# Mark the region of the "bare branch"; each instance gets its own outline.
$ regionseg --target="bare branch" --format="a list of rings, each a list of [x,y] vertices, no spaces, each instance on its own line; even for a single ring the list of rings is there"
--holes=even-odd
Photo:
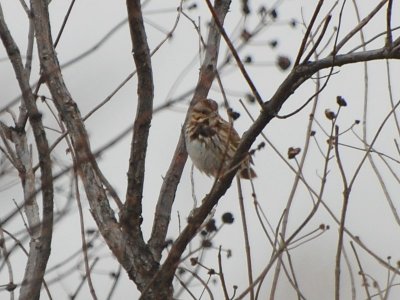
[[[356,27],[347,34],[335,47],[333,55],[338,53],[341,48],[359,31],[371,20],[374,16],[384,5],[388,0],[382,0],[375,8],[375,9],[371,11],[369,15],[359,22]]]
[[[225,300],[229,300],[229,296],[227,291],[225,279],[222,267],[222,266],[221,247],[220,245],[218,253],[218,265],[219,269],[218,274],[220,278],[222,287],[223,288],[223,292],[224,294]]]
[[[19,50],[8,29],[0,5],[0,36],[14,69],[23,98],[24,103],[28,113],[30,123],[32,127],[38,152],[41,172],[41,186],[43,205],[42,212],[43,218],[40,228],[40,235],[31,240],[29,257],[20,294],[20,299],[39,299],[40,295],[41,286],[50,253],[50,248],[52,239],[53,225],[53,189],[52,166],[50,155],[49,147],[42,121],[41,115],[38,110],[36,105],[35,98],[32,93],[29,83],[28,75],[23,66],[21,56]]]
[[[106,193],[99,175],[97,163],[91,150],[87,132],[84,126],[82,118],[75,102],[70,95],[62,77],[59,63],[53,45],[51,36],[47,6],[43,1],[35,0],[32,3],[32,9],[34,17],[39,56],[43,70],[44,77],[48,86],[57,110],[63,115],[63,120],[68,130],[76,156],[78,164],[78,172],[82,180],[93,216],[102,235],[110,248],[130,277],[135,280],[139,289],[144,287],[148,273],[156,267],[151,255],[139,240],[133,240],[122,232],[119,225],[116,220],[114,212],[110,206]]]
[[[263,109],[257,119],[243,136],[235,154],[228,168],[230,171],[220,178],[208,195],[202,201],[202,205],[194,211],[192,215],[188,220],[188,224],[176,240],[173,245],[168,256],[153,281],[158,283],[172,280],[175,268],[182,254],[190,240],[194,237],[197,231],[209,213],[230,186],[241,160],[242,155],[248,151],[256,138],[270,121],[274,118],[276,114],[294,91],[303,83],[319,70],[352,63],[387,58],[400,58],[400,52],[394,51],[388,51],[384,48],[380,49],[341,55],[335,57],[329,56],[323,59],[304,65],[300,65],[293,69],[277,90],[270,100],[263,105]],[[279,252],[279,254],[283,252],[285,248],[282,248]],[[254,281],[255,284],[259,281]]]
[[[175,196],[176,190],[180,180],[181,175],[187,159],[187,155],[182,131],[173,157],[161,188],[157,204],[151,237],[149,241],[149,245],[154,257],[158,262],[161,258],[161,253],[164,248],[165,240],[169,224],[172,206]],[[215,76],[215,72],[217,68],[218,57],[220,41],[220,32],[215,22],[214,18],[210,25],[207,42],[207,47],[203,62],[201,67],[198,82],[191,103],[192,106],[198,100],[206,97],[208,93]],[[225,17],[229,8],[230,0],[216,1],[214,10],[217,14],[219,22],[223,23]]]
[[[341,260],[343,244],[343,238],[344,234],[345,222],[349,200],[351,189],[348,184],[342,161],[341,160],[338,144],[339,136],[339,128],[336,124],[335,129],[335,137],[334,144],[335,154],[337,162],[339,168],[343,183],[343,203],[342,207],[341,214],[339,229],[339,236],[337,245],[337,249],[335,271],[335,299],[338,300],[340,299],[340,286]]]
[[[352,248],[354,254],[356,258],[359,269],[359,273],[361,276],[363,280],[363,284],[362,285],[364,288],[366,293],[367,299],[371,299],[371,296],[369,290],[369,284],[368,284],[366,276],[361,264],[358,253],[357,252],[352,241],[350,241],[350,244]]]
[[[125,206],[120,214],[121,222],[126,233],[131,235],[143,245],[144,243],[140,228],[142,221],[142,202],[147,144],[152,116],[153,110],[153,105],[154,89],[151,60],[141,9],[141,5],[139,0],[127,0],[128,19],[131,35],[132,47],[132,51],[137,71],[138,83],[137,91],[138,95],[138,99],[131,146],[128,174],[127,178],[128,180]]]
[[[309,36],[310,36],[312,28],[323,4],[324,0],[319,0],[319,1],[315,9],[312,17],[310,21],[310,23],[307,27],[307,29],[302,41],[297,57],[295,61],[294,66],[295,67],[299,64],[302,56],[305,50],[305,47]],[[323,33],[320,35],[323,36]]]
[[[212,6],[210,0],[206,0],[206,2],[213,16],[213,18],[221,34],[228,46],[242,74],[249,86],[254,96],[260,105],[262,105],[264,101],[258,91],[249,75],[246,70],[236,50],[225,31],[222,23],[219,19],[219,17],[216,11]]]
[[[392,20],[392,10],[393,0],[389,0],[387,8],[386,21],[387,25],[386,40],[386,47],[391,48],[393,43],[392,30],[391,22]]]
[[[252,269],[251,250],[249,238],[249,233],[247,225],[243,196],[241,185],[240,177],[236,175],[236,181],[238,190],[238,194],[239,204],[242,222],[243,231],[245,243],[245,248],[247,267],[247,273],[249,285],[252,286],[253,284],[253,273]],[[250,289],[250,299],[253,300],[255,299],[254,294],[254,289]]]

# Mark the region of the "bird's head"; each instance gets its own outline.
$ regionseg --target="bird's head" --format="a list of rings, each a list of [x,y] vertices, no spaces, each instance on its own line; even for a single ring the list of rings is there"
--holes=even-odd
[[[200,119],[212,119],[218,116],[218,106],[217,102],[211,99],[203,99],[201,100],[200,100],[193,106],[192,113],[198,117]]]

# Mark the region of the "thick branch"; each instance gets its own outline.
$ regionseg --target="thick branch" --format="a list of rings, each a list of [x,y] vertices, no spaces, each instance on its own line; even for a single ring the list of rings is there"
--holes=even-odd
[[[55,51],[52,44],[48,11],[44,1],[37,0],[33,0],[32,5],[39,56],[45,79],[53,98],[55,106],[66,124],[70,134],[79,164],[79,169],[91,206],[92,212],[101,230],[115,222],[114,214],[109,205],[104,191],[99,180],[92,167],[93,159],[90,149],[87,133],[85,129],[77,106],[66,87],[62,77],[61,72]],[[97,203],[91,202],[95,199]]]
[[[97,163],[91,151],[87,132],[80,113],[76,103],[72,98],[63,80],[59,63],[53,46],[50,27],[48,10],[45,1],[37,0],[32,0],[32,9],[34,20],[38,51],[44,78],[47,84],[57,109],[67,127],[76,156],[78,171],[85,189],[86,195],[88,199],[92,214],[103,237],[112,251],[123,267],[128,273],[129,277],[135,281],[140,289],[144,287],[149,272],[154,269],[154,262],[149,252],[142,248],[132,238],[121,231],[118,223],[115,218],[114,212],[110,206],[108,199],[99,174]]]
[[[41,187],[43,203],[42,213],[43,217],[41,224],[39,233],[35,233],[31,240],[28,260],[20,293],[20,299],[39,299],[41,287],[50,252],[53,228],[53,187],[52,168],[49,147],[42,121],[42,114],[37,110],[36,102],[29,84],[29,76],[24,68],[19,50],[8,30],[0,5],[0,36],[9,58],[13,66],[22,94],[22,98],[29,117],[29,121],[33,130],[34,135],[39,158],[39,162],[41,173]],[[29,204],[34,200],[29,198],[32,196],[29,192],[28,198],[24,200]]]
[[[126,233],[132,234],[137,241],[140,240],[140,243],[144,244],[143,238],[140,230],[140,226],[142,221],[142,200],[144,181],[146,150],[152,116],[154,91],[152,70],[150,53],[142,16],[140,0],[127,0],[127,4],[128,18],[131,36],[133,56],[137,71],[138,83],[137,91],[138,95],[138,100],[131,144],[131,149],[129,162],[127,191],[125,205],[121,215],[121,222]]]

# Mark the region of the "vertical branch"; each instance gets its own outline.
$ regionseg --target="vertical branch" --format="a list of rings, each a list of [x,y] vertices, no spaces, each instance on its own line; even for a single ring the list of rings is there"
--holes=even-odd
[[[218,272],[219,278],[220,276],[221,284],[222,286],[225,299],[225,300],[229,300],[230,299],[228,294],[226,284],[224,275],[222,267],[221,249],[221,245],[219,248],[218,255],[218,268],[219,266]]]
[[[247,270],[248,276],[249,286],[253,286],[253,273],[252,268],[251,251],[249,238],[247,224],[244,205],[243,196],[240,179],[239,176],[236,176],[239,199],[239,203],[241,215],[243,231],[244,235],[245,243],[246,258],[247,264]],[[252,287],[250,290],[250,299],[253,300],[255,299],[254,294],[254,290]]]
[[[321,183],[317,197],[317,201],[307,216],[301,224],[297,228],[286,240],[282,240],[279,246],[274,253],[267,265],[258,277],[254,280],[253,285],[248,287],[235,299],[239,300],[244,298],[254,286],[263,280],[270,270],[275,262],[280,258],[282,254],[287,248],[294,239],[304,228],[310,221],[313,217],[317,211],[322,201],[326,186],[327,178],[329,171],[328,167],[329,167],[330,158],[332,150],[332,147],[328,145],[327,150],[325,156],[325,160],[323,174],[321,179]],[[333,135],[333,130],[334,126],[332,124],[332,128],[330,134],[330,139]]]
[[[14,288],[15,290],[16,286],[14,283],[14,279],[12,265],[10,261],[10,252],[8,252],[4,236],[3,230],[0,225],[0,249],[1,249],[0,253],[4,259],[7,267],[8,273],[9,283],[8,283],[6,288],[10,293],[10,300],[14,300]]]
[[[295,61],[294,66],[295,67],[299,64],[302,56],[305,50],[305,47],[309,36],[310,36],[312,28],[323,4],[324,0],[319,0],[319,1],[315,9],[312,17],[310,21],[310,23],[307,27],[307,29],[302,41],[301,45],[299,49],[298,54]]]
[[[15,72],[25,106],[34,135],[39,158],[39,162],[41,173],[41,187],[43,204],[42,209],[43,218],[40,227],[40,236],[31,240],[29,256],[20,293],[20,299],[39,299],[40,295],[41,286],[49,257],[53,230],[53,189],[52,168],[49,147],[42,121],[42,117],[37,108],[35,99],[30,88],[28,75],[23,66],[21,56],[19,50],[8,29],[4,18],[1,6],[0,7],[0,37],[6,50]],[[25,199],[26,202],[31,199]]]
[[[280,235],[283,240],[285,238],[289,219],[289,215],[292,204],[301,179],[303,170],[308,153],[311,137],[311,133],[314,122],[314,116],[316,111],[319,98],[319,93],[321,86],[319,72],[317,72],[317,76],[315,90],[315,96],[313,104],[311,111],[309,115],[309,120],[306,131],[306,135],[305,142],[303,148],[302,154],[298,168],[289,196],[285,209],[282,221],[282,227],[280,231]],[[281,258],[276,264],[274,276],[272,286],[270,292],[270,298],[273,299],[277,288],[279,277],[283,260]],[[317,54],[315,58],[318,58]]]
[[[175,196],[176,190],[180,180],[183,169],[187,159],[187,155],[185,145],[184,136],[181,131],[181,134],[173,157],[161,188],[156,208],[155,216],[149,245],[155,259],[160,262],[161,257],[161,253],[164,248],[165,240],[169,224],[172,206]],[[191,105],[200,99],[207,97],[210,88],[215,77],[215,72],[217,68],[218,57],[220,41],[220,33],[214,18],[210,24],[204,60],[200,69],[199,78],[194,93]],[[225,0],[221,1],[216,1],[214,9],[218,17],[219,22],[223,23],[229,8],[231,0]]]
[[[102,181],[99,168],[90,147],[89,138],[77,105],[70,94],[65,84],[52,40],[48,8],[44,0],[31,0],[39,56],[44,78],[52,96],[54,103],[65,124],[71,139],[72,146],[76,155],[77,169],[83,184],[93,217],[105,241],[122,266],[128,273],[130,279],[134,280],[140,290],[144,289],[149,276],[156,266],[151,255],[147,250],[142,239],[135,239],[121,231],[120,226],[116,220],[114,211],[110,206]]]
[[[263,101],[261,96],[255,86],[249,75],[246,70],[236,50],[225,31],[221,22],[218,17],[217,11],[212,7],[210,0],[206,0],[207,5],[219,30],[226,43],[234,58],[242,74],[250,88],[255,98],[260,105],[262,105]]]
[[[368,66],[367,62],[363,62],[364,70],[364,103],[363,110],[362,133],[362,138],[368,159],[381,187],[387,201],[390,207],[393,214],[394,218],[398,225],[400,225],[400,217],[394,204],[394,202],[379,170],[371,153],[372,145],[368,146],[368,116],[369,94],[369,77]],[[360,36],[364,51],[366,50],[364,33],[362,29],[360,29]],[[360,23],[360,16],[358,7],[355,1],[356,0],[352,0],[354,5],[357,19]],[[393,112],[395,108],[392,101],[391,101]],[[397,119],[397,116],[394,116],[395,120]],[[391,94],[391,91],[388,92]],[[390,8],[390,2],[389,5]]]
[[[34,19],[38,52],[44,75],[55,105],[63,120],[67,127],[76,156],[78,167],[78,172],[82,179],[93,215],[103,235],[107,237],[112,231],[115,234],[114,239],[118,239],[119,235],[113,226],[115,222],[114,213],[110,207],[105,192],[97,175],[93,167],[96,163],[91,152],[87,133],[85,128],[77,106],[65,85],[52,41],[47,5],[43,1],[37,0],[32,0],[32,11]],[[117,243],[109,244],[110,248],[115,250]]]
[[[151,59],[142,14],[140,0],[127,0],[128,19],[131,36],[133,56],[137,71],[138,81],[137,94],[138,92],[138,100],[131,144],[131,148],[128,173],[128,182],[126,196],[126,202],[123,210],[121,213],[121,222],[124,227],[126,232],[133,234],[135,238],[143,239],[140,232],[140,227],[142,220],[142,201],[144,181],[145,165],[148,138],[152,115],[154,91]]]
[[[387,8],[386,21],[387,25],[386,42],[386,47],[390,49],[391,48],[393,43],[392,32],[391,24],[392,18],[392,10],[393,0],[389,0]]]
[[[354,254],[356,258],[359,269],[359,273],[361,276],[363,280],[362,286],[364,287],[366,293],[367,299],[372,299],[369,290],[369,285],[367,279],[367,278],[363,269],[357,252],[352,241],[350,241],[350,244],[352,248]]]
[[[335,269],[335,299],[338,300],[340,299],[340,284],[341,260],[343,244],[343,240],[345,224],[345,221],[347,210],[351,188],[348,184],[342,162],[340,157],[338,144],[339,134],[339,127],[335,125],[335,137],[334,144],[335,154],[337,162],[343,182],[343,204],[342,208],[340,221],[339,226],[339,235],[337,247]]]
[[[96,300],[98,299],[94,288],[91,276],[91,270],[89,266],[88,249],[88,243],[86,242],[85,233],[85,229],[84,220],[81,201],[79,189],[79,185],[78,176],[76,170],[76,166],[74,169],[74,184],[75,192],[77,203],[78,208],[80,225],[82,248],[83,255],[84,257],[85,275],[87,278],[89,289],[93,299]],[[72,150],[69,144],[69,148]]]

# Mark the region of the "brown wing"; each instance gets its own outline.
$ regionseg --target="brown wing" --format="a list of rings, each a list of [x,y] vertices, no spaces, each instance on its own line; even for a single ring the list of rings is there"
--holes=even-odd
[[[236,151],[240,141],[240,137],[236,130],[231,126],[233,125],[220,118],[220,122],[219,124],[220,128],[220,132],[224,133],[223,138],[223,143],[226,147],[229,139],[229,149],[227,153],[227,158],[232,158]],[[239,169],[239,173],[240,177],[244,179],[248,179],[257,177],[256,173],[250,166],[252,163],[252,157],[248,154],[244,157]]]

